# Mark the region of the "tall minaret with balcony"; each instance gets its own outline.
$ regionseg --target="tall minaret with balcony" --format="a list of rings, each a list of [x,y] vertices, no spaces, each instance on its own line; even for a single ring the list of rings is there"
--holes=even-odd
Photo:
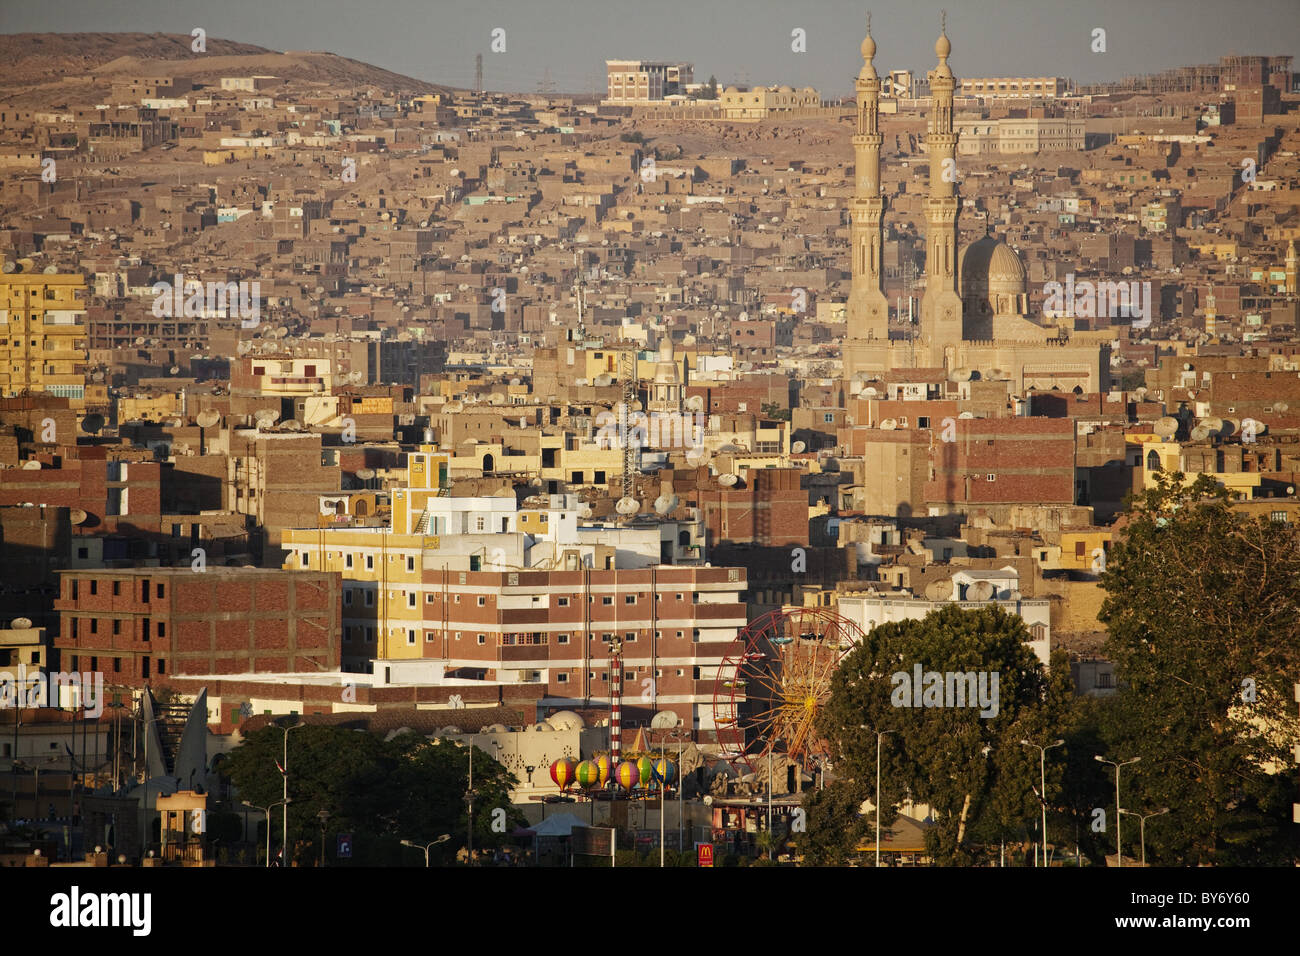
[[[879,130],[879,98],[881,83],[872,63],[877,48],[870,32],[870,17],[868,13],[867,35],[861,46],[864,64],[856,81],[857,115],[856,132],[852,139],[855,155],[856,181],[854,198],[851,203],[852,282],[847,314],[847,330],[849,338],[860,340],[873,339],[888,342],[888,302],[883,293],[881,265],[883,240],[882,223],[884,207],[880,182],[880,151],[883,138]]]
[[[929,73],[932,105],[926,140],[930,164],[929,174],[930,192],[923,205],[927,226],[926,288],[922,301],[922,337],[931,348],[932,362],[941,363],[944,347],[958,345],[962,339],[962,304],[957,289],[957,219],[959,203],[955,188],[957,136],[953,126],[954,76],[947,62],[952,46],[946,35],[946,13],[943,30],[934,48],[939,60],[937,67]]]

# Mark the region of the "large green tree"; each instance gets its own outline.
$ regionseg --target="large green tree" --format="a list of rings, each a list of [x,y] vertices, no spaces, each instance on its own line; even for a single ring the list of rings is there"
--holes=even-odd
[[[319,859],[321,830],[317,815],[324,809],[330,814],[325,831],[326,849],[331,855],[334,834],[353,833],[355,862],[378,863],[423,862],[423,856],[400,845],[401,839],[425,845],[446,832],[452,839],[442,846],[442,860],[450,860],[456,848],[466,845],[468,810],[465,798],[468,782],[469,750],[448,741],[431,741],[411,731],[385,741],[368,732],[328,726],[309,726],[289,732],[289,825],[292,841],[291,853],[306,863]],[[283,758],[284,730],[272,725],[250,734],[229,756],[222,768],[237,788],[238,799],[263,808],[282,799],[283,779],[279,769]],[[512,774],[477,747],[474,762],[474,847],[498,846],[524,818],[509,803],[508,790],[515,782]],[[272,855],[282,836],[280,809],[272,813]]]
[[[1205,475],[1189,485],[1181,473],[1159,475],[1156,485],[1132,500],[1121,540],[1111,549],[1101,581],[1107,595],[1099,616],[1108,629],[1107,655],[1114,661],[1121,686],[1107,714],[1108,760],[1142,759],[1123,771],[1121,801],[1140,814],[1168,807],[1170,816],[1147,825],[1148,860],[1189,865],[1285,864],[1296,860],[1297,836],[1290,812],[1295,796],[1289,749],[1299,735],[1292,690],[1300,675],[1300,537],[1291,525],[1234,511],[1228,493]],[[1136,848],[1137,826],[1125,817],[1126,848]]]
[[[921,619],[878,625],[845,657],[833,677],[831,695],[818,720],[835,756],[835,784],[807,800],[810,837],[805,843],[810,860],[829,863],[844,858],[873,827],[856,818],[856,806],[875,795],[877,731],[891,731],[883,740],[881,765],[882,825],[892,823],[896,808],[905,798],[931,807],[935,825],[927,834],[927,850],[939,863],[967,864],[990,858],[998,841],[1024,834],[1039,814],[1039,753],[1019,743],[1023,738],[1041,744],[1059,736],[1071,701],[1068,667],[1061,657],[1049,674],[1026,643],[1031,638],[1021,620],[992,606],[973,610],[950,604]],[[973,706],[910,706],[901,693],[918,664],[923,672],[983,674],[988,692],[996,686],[996,709]],[[1049,761],[1048,802],[1059,784],[1059,770]]]

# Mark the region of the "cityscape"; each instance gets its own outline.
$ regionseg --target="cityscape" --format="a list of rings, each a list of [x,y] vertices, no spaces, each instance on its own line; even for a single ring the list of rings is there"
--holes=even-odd
[[[0,866],[47,872],[313,868],[1271,868],[1300,866],[1300,82],[1300,12],[1259,19],[1202,57],[1206,29],[1141,53],[1110,6],[1057,57],[977,43],[1015,10],[836,4],[831,29],[859,45],[851,56],[792,10],[762,48],[665,42],[673,30],[593,20],[576,53],[539,53],[503,7],[487,29],[444,22],[460,61],[381,54],[397,18],[333,29],[329,49],[283,50],[214,9],[183,4],[190,31],[126,14],[115,31],[32,10],[0,40],[0,799]],[[51,926],[110,926],[75,885],[51,902]],[[1218,926],[1251,926],[1245,905],[1215,911]],[[1152,914],[1188,899],[1133,894]]]

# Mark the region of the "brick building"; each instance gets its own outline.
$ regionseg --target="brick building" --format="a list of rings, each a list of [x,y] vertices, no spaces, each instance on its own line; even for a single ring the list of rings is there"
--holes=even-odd
[[[955,441],[933,443],[931,454],[932,478],[925,485],[925,497],[932,514],[956,513],[977,505],[1045,504],[1072,505],[1075,500],[1075,450],[1074,423],[1068,419],[1024,418],[958,419],[955,424]]]
[[[106,685],[133,688],[164,681],[173,675],[336,670],[340,665],[341,577],[333,573],[212,567],[200,574],[187,567],[62,571],[56,610],[60,616],[60,631],[54,642],[60,668],[104,673]]]

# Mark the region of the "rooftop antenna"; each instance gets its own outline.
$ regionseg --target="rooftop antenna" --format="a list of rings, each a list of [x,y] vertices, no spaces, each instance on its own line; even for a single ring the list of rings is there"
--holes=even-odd
[[[483,57],[480,52],[475,59],[475,92],[480,95],[483,93]]]
[[[585,341],[584,314],[585,284],[583,269],[582,255],[580,251],[575,250],[574,259],[577,270],[577,279],[575,285],[575,295],[577,300],[578,318],[577,330],[580,340]]]

